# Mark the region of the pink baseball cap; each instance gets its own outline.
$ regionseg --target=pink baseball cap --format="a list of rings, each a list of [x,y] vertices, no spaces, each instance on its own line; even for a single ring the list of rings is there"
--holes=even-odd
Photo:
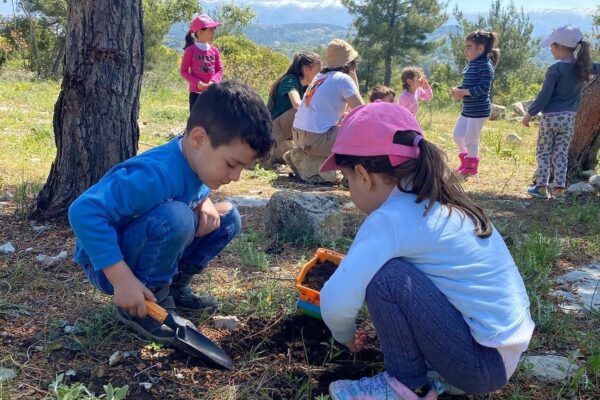
[[[541,47],[548,47],[553,43],[557,43],[564,46],[571,48],[575,48],[580,43],[583,38],[582,32],[577,28],[576,28],[569,25],[560,27],[553,30],[552,34],[541,42]]]
[[[216,21],[212,19],[209,15],[203,14],[195,17],[192,21],[190,27],[190,32],[195,33],[201,29],[217,27],[217,26],[221,25],[221,22]]]
[[[332,152],[320,168],[321,172],[339,169],[335,162],[335,155],[370,156],[388,156],[392,166],[396,166],[408,160],[418,158],[420,153],[418,144],[423,137],[422,130],[414,115],[404,107],[396,103],[380,102],[375,102],[354,108],[344,119],[339,130]],[[418,133],[411,146],[394,143],[394,136],[399,131],[414,131]]]

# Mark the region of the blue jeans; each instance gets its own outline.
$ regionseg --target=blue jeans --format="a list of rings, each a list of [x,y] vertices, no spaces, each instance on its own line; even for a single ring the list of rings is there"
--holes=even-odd
[[[232,205],[231,209],[221,217],[219,228],[207,235],[200,237],[194,237],[198,222],[195,212],[187,204],[177,201],[170,201],[161,204],[141,215],[118,231],[119,245],[125,261],[137,278],[150,289],[168,286],[178,269],[178,263],[184,263],[195,267],[196,272],[200,272],[241,230],[241,217],[236,207]],[[113,294],[113,287],[102,271],[95,271],[90,263],[83,268],[87,277],[94,285],[107,294]]]
[[[462,315],[448,300],[429,278],[411,264],[397,258],[389,261],[381,268],[368,285],[366,293],[367,306],[381,343],[381,347],[387,372],[405,385],[415,388],[426,384],[428,365],[452,385],[471,394],[485,393],[497,390],[507,383],[505,367],[500,354],[497,349],[486,347],[475,341]]]

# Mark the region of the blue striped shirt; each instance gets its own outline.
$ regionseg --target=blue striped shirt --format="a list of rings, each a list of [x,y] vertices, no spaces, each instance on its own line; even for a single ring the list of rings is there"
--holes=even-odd
[[[486,53],[475,60],[469,62],[463,71],[463,81],[459,89],[469,89],[470,95],[463,98],[463,108],[462,115],[471,118],[478,118],[489,117],[491,113],[491,91],[492,81],[494,77],[494,66]]]

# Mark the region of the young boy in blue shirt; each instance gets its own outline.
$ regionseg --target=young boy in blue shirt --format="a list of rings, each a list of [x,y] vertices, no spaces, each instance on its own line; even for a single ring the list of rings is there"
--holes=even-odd
[[[112,295],[117,308],[117,318],[136,332],[160,342],[173,342],[174,331],[146,316],[145,299],[156,302],[171,312],[177,306],[198,309],[216,306],[213,297],[195,295],[189,286],[191,279],[234,238],[241,228],[241,217],[234,205],[228,202],[213,203],[208,196],[211,190],[239,179],[242,170],[269,153],[272,145],[270,114],[260,97],[248,86],[232,81],[210,86],[199,96],[188,119],[185,135],[114,166],[102,179],[79,196],[69,208],[69,220],[76,237],[75,261],[82,266],[88,279],[104,293]]]

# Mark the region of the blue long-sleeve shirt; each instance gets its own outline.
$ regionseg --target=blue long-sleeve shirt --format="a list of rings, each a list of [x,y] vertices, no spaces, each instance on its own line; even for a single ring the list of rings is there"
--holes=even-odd
[[[122,260],[123,256],[118,243],[118,231],[136,217],[166,201],[171,200],[181,201],[188,204],[193,208],[208,196],[210,190],[196,175],[183,155],[178,138],[123,162],[115,166],[104,175],[101,180],[80,195],[69,208],[69,220],[76,237],[75,261],[81,265],[92,264],[95,270],[101,270]]]
[[[469,89],[470,95],[462,98],[463,106],[462,115],[471,118],[480,118],[489,117],[491,113],[491,91],[492,81],[495,73],[493,65],[487,54],[485,54],[468,63],[463,70],[463,81],[459,88],[462,89]]]
[[[546,73],[542,88],[534,101],[529,107],[528,111],[530,115],[536,115],[541,111],[542,113],[563,112],[574,112],[578,111],[581,92],[585,83],[577,80],[576,64],[572,61],[559,61],[549,67]],[[593,75],[600,74],[600,64],[594,62],[592,70]]]

